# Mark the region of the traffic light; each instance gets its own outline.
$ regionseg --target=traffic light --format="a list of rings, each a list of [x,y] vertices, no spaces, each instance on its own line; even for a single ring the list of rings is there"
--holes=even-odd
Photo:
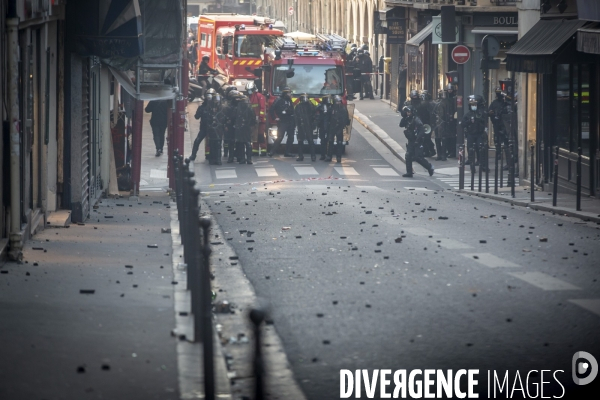
[[[459,83],[458,71],[450,71],[445,73],[448,80],[448,83],[452,83],[454,85],[458,85]]]
[[[441,6],[441,36],[442,42],[454,42],[456,39],[456,21],[455,6]]]

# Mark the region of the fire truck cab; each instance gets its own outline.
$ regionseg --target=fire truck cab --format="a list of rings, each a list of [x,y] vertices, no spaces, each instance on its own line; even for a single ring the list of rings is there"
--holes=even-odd
[[[319,40],[315,46],[299,48],[291,38],[280,38],[276,40],[275,46],[266,50],[262,69],[264,86],[263,92],[267,98],[267,111],[281,94],[283,87],[288,86],[292,91],[292,101],[297,104],[300,94],[307,93],[312,103],[318,105],[323,97],[330,95],[338,95],[342,97],[342,102],[347,106],[351,122],[344,132],[344,145],[348,145],[350,140],[354,108],[354,103],[347,104],[345,73],[345,52],[346,40],[336,35],[318,35]],[[277,124],[268,116],[268,143],[272,144],[277,136]],[[315,144],[320,144],[319,136],[315,134]],[[297,144],[296,138],[293,144]]]
[[[210,59],[209,65],[227,77],[227,82],[235,86],[238,91],[244,91],[246,84],[250,81],[254,81],[256,77],[252,71],[263,63],[262,56],[265,48],[272,47],[276,39],[284,33],[269,26],[272,21],[265,19],[257,19],[252,16],[233,14],[207,14],[200,16],[198,35],[198,60],[207,55]]]

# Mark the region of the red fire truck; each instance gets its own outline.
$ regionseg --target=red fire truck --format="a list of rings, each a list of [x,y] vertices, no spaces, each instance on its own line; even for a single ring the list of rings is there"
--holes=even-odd
[[[346,40],[336,35],[318,35],[319,39],[315,46],[298,48],[297,44],[289,38],[281,38],[276,40],[275,47],[266,50],[262,69],[263,91],[267,98],[267,109],[272,105],[281,93],[283,87],[288,86],[292,91],[292,99],[296,104],[301,93],[307,93],[314,104],[317,105],[325,95],[338,95],[342,97],[343,104],[347,105],[351,123],[344,131],[344,146],[348,145],[350,140],[354,108],[354,103],[347,104],[345,73],[345,52]],[[275,122],[269,118],[268,125],[268,143],[272,144],[277,136],[277,127]],[[315,137],[315,143],[320,144],[319,138]],[[296,138],[293,144],[297,144]]]
[[[269,28],[271,21],[267,19],[252,16],[235,14],[206,14],[200,16],[198,30],[198,57],[199,63],[204,55],[210,56],[210,66],[227,77],[227,82],[235,86],[238,91],[245,91],[246,83],[255,79],[252,69],[260,67],[262,63],[262,56],[265,48],[272,47],[276,39],[284,34],[281,30]]]

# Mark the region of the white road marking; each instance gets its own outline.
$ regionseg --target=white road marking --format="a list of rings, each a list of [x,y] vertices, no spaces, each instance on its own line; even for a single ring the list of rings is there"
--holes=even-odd
[[[600,316],[600,299],[570,299],[569,301],[595,314]]]
[[[150,178],[167,179],[167,172],[166,170],[152,169],[150,171]]]
[[[310,166],[306,166],[300,167],[296,166],[294,168],[299,175],[317,175],[319,174],[314,167]]]
[[[489,253],[470,253],[466,254],[461,254],[467,258],[472,259],[477,262],[491,268],[502,267],[519,267],[519,265],[513,263],[507,260],[502,259],[493,255]]]
[[[508,274],[524,281],[543,290],[547,291],[570,290],[582,290],[582,289],[569,283],[563,281],[541,272],[514,272]]]
[[[263,177],[278,176],[278,174],[275,169],[276,168],[270,167],[261,167],[259,168],[255,168],[258,177]]]
[[[381,176],[399,176],[399,174],[392,168],[372,168]]]
[[[418,187],[405,187],[403,188],[407,190],[420,191],[433,191],[431,190],[426,188]]]
[[[409,228],[404,228],[404,230],[414,235],[421,236],[433,236],[434,232],[431,231],[424,228],[418,227],[407,227]]]
[[[142,179],[140,179],[140,186],[147,186],[148,184],[148,182],[146,180]]]
[[[334,168],[338,174],[343,175],[361,175],[352,167],[347,167],[341,166],[343,167],[334,167]]]
[[[473,247],[471,246],[456,240],[450,239],[438,239],[432,238],[428,240],[432,242],[435,244],[439,245],[443,248],[454,250],[452,249],[469,249]],[[436,241],[440,240],[440,242],[439,243]]]
[[[357,189],[366,190],[374,190],[383,191],[385,190],[376,186],[367,186],[357,185],[355,186]]]
[[[216,179],[224,179],[237,178],[237,174],[235,170],[236,169],[226,169],[224,170],[217,170],[215,171]]]

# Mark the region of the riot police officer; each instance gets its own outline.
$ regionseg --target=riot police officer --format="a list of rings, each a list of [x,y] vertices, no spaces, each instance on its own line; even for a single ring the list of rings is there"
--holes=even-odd
[[[423,157],[423,142],[425,138],[425,134],[423,124],[418,116],[415,107],[411,105],[408,105],[403,107],[401,114],[402,116],[399,126],[405,128],[404,134],[408,141],[406,145],[406,157],[405,155],[407,172],[402,177],[413,177],[412,163],[415,161],[424,167],[428,171],[430,176],[432,176],[434,172],[434,167]]]
[[[255,113],[249,104],[249,100],[247,96],[239,92],[233,100],[236,101],[234,125],[236,146],[238,153],[238,160],[240,164],[253,164],[252,159],[252,129],[257,123]]]
[[[195,114],[195,118],[200,120],[200,130],[193,144],[192,153],[189,159],[195,161],[200,143],[208,136],[210,152],[208,159],[211,165],[221,165],[221,145],[223,133],[223,125],[225,121],[225,117],[222,110],[220,95],[212,88],[207,91],[203,102],[198,108]]]
[[[504,146],[505,158],[508,164],[509,156],[509,138],[504,121],[504,115],[509,114],[510,106],[505,100],[505,96],[500,87],[496,87],[495,91],[496,95],[496,99],[491,102],[488,112],[494,131],[494,138],[496,150],[496,157],[500,158],[500,153],[499,151],[500,145]]]
[[[234,163],[234,157],[238,156],[235,150],[236,146],[235,139],[235,126],[234,126],[236,115],[237,104],[237,100],[236,100],[240,93],[234,88],[229,90],[227,94],[227,104],[224,108],[224,113],[226,117],[224,128],[224,139],[226,143],[227,148],[228,158],[227,163]]]
[[[435,139],[435,143],[437,154],[436,160],[441,161],[447,161],[447,156],[445,147],[444,130],[446,128],[444,119],[446,115],[445,106],[446,108],[446,103],[444,97],[444,91],[439,89],[438,93],[438,97],[434,104],[433,110],[431,114],[431,117],[434,122],[434,126],[432,130]]]
[[[461,125],[464,131],[467,140],[468,158],[467,162],[464,164],[471,164],[476,167],[482,159],[480,152],[484,147],[487,147],[486,136],[487,115],[481,105],[481,101],[476,95],[470,95],[468,99],[468,104],[469,110],[463,117],[461,121]]]
[[[291,90],[289,87],[285,86],[280,97],[275,102],[268,112],[271,118],[277,121],[277,137],[270,152],[268,153],[268,157],[272,157],[278,149],[285,134],[287,134],[287,137],[284,157],[291,157],[295,156],[291,153],[294,137],[295,124],[294,115],[294,108],[291,96]]]
[[[456,158],[456,141],[457,137],[456,126],[456,118],[455,116],[457,111],[456,102],[456,92],[452,83],[448,83],[446,91],[446,96],[445,101],[443,122],[444,126],[443,132],[444,142],[444,147],[447,152],[447,157],[452,158]]]
[[[313,134],[314,128],[316,108],[310,100],[307,93],[302,93],[300,97],[300,102],[296,105],[294,113],[296,126],[298,131],[298,156],[297,161],[304,161],[303,152],[303,143],[307,139],[311,155],[311,161],[315,161],[316,157]]]
[[[334,144],[334,139],[337,145],[336,150],[336,162],[341,164],[341,158],[343,150],[343,132],[345,128],[350,122],[348,111],[346,106],[343,104],[340,96],[336,95],[334,98],[334,104],[331,111],[329,130],[329,141],[327,158],[324,160],[328,162],[332,160],[332,156]]]
[[[435,125],[435,121],[433,113],[434,106],[431,95],[429,94],[428,90],[422,90],[420,96],[421,100],[421,104],[418,108],[417,113],[422,122],[430,127],[430,131],[426,133],[426,137],[424,141],[424,157],[432,157],[436,155],[435,147],[431,139],[432,135],[433,128]]]
[[[328,153],[328,147],[330,132],[329,134],[329,129],[332,107],[332,96],[325,96],[317,108],[316,113],[317,124],[321,146],[321,153],[320,160],[325,160]]]
[[[232,85],[225,85],[221,88],[222,92],[222,105],[224,114],[227,116],[227,120],[224,129],[223,157],[228,158],[229,152],[229,148],[230,142],[234,139],[231,126],[232,122],[229,118],[230,112],[235,109],[233,103],[232,98],[229,94],[233,91],[236,91],[236,87]],[[233,146],[230,150],[234,151]]]

